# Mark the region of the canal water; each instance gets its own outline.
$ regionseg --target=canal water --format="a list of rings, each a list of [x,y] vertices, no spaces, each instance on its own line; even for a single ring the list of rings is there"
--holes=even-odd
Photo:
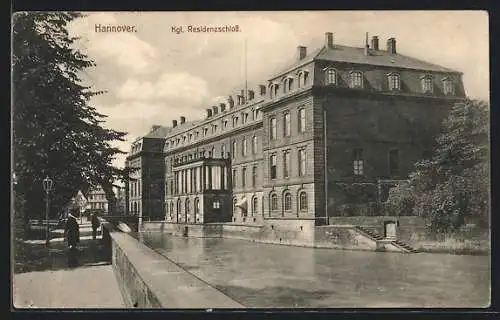
[[[439,254],[408,254],[375,252],[345,251],[287,246],[257,243],[242,240],[211,238],[184,238],[156,232],[133,235],[148,246],[245,306],[252,308],[310,308],[419,307],[487,307],[490,300],[490,259],[486,256],[474,256]]]

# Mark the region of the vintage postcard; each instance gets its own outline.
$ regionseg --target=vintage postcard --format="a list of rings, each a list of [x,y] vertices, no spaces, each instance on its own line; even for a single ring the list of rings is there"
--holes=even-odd
[[[487,308],[490,303],[491,272],[490,223],[489,33],[487,11],[275,11],[271,12],[16,12],[12,18],[12,224],[13,308],[138,308],[207,310],[253,308]]]

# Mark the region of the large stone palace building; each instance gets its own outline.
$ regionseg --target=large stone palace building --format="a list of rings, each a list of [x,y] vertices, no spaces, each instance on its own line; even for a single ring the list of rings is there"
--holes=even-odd
[[[309,53],[306,47],[298,46],[295,60],[286,68],[269,78],[267,83],[228,97],[227,102],[208,108],[204,119],[189,122],[182,116],[169,127],[154,126],[150,133],[134,142],[126,166],[136,168],[128,185],[128,209],[143,218],[183,223],[233,222],[240,224],[262,224],[266,219],[279,220],[285,224],[295,220],[312,220],[317,225],[326,223],[329,216],[374,214],[384,197],[381,186],[392,181],[406,178],[414,163],[430,154],[436,134],[451,105],[466,98],[461,73],[444,67],[415,59],[397,52],[396,39],[389,38],[385,49],[380,48],[378,37],[372,37],[371,42],[360,48],[335,44],[332,33],[326,33],[324,45]]]

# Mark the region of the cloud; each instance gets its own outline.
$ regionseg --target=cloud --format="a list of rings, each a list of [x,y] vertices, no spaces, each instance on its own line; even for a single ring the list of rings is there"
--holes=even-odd
[[[156,81],[142,81],[134,79],[127,80],[116,92],[117,98],[125,100],[156,100],[160,99],[167,103],[186,105],[194,106],[201,103],[208,97],[209,93],[206,81],[199,77],[191,75],[188,73],[169,73],[167,72],[160,75]]]
[[[134,33],[114,33],[96,32],[96,26],[117,25],[122,25],[121,20],[111,13],[92,13],[84,17],[73,22],[69,29],[71,34],[81,37],[79,44],[89,54],[96,59],[104,62],[115,63],[137,74],[146,74],[155,70],[155,59],[157,55],[157,49],[150,44],[142,40]]]

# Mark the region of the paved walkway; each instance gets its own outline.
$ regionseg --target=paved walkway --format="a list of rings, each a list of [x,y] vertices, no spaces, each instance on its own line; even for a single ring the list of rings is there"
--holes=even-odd
[[[51,244],[49,249],[44,246],[44,241],[27,241],[25,244],[32,255],[22,267],[18,267],[13,279],[13,302],[15,308],[121,308],[125,307],[111,264],[105,258],[99,240],[92,240],[91,236],[83,236],[79,247],[82,252],[79,259],[79,266],[74,268],[67,268],[66,246],[62,238],[51,239]],[[87,231],[86,226],[79,231]]]

